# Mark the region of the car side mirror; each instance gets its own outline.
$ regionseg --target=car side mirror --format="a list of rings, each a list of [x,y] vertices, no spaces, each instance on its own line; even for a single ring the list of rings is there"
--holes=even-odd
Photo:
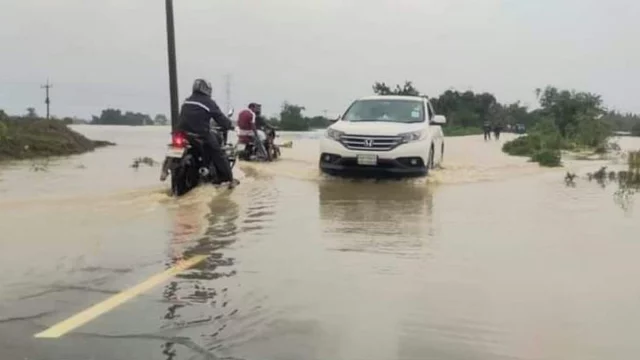
[[[440,125],[445,125],[446,123],[446,117],[443,115],[434,115],[434,116],[431,121],[431,124]]]
[[[228,116],[229,118],[232,117],[235,111],[232,107],[228,112],[227,114],[227,118]]]
[[[329,122],[333,124],[337,122],[341,119],[341,116],[339,116],[333,119],[330,119]]]

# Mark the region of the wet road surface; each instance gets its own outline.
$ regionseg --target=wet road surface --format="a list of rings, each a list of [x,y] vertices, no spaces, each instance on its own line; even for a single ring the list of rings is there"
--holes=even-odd
[[[156,184],[159,168],[128,169],[131,158],[142,156],[160,157],[165,135],[157,129],[79,128],[93,138],[118,141],[119,147],[54,162],[46,174],[30,172],[28,164],[15,164],[0,170],[0,348],[1,359],[257,359],[627,359],[640,355],[640,344],[634,339],[640,326],[639,289],[633,280],[638,271],[640,219],[636,211],[623,212],[612,199],[613,189],[582,182],[574,188],[564,186],[562,170],[542,170],[520,159],[502,156],[498,143],[484,143],[476,137],[449,139],[445,168],[430,178],[399,182],[355,182],[322,177],[314,172],[313,139],[298,139],[283,161],[275,164],[243,165],[238,170],[244,182],[233,191],[202,187],[180,200],[168,198],[164,187]],[[39,339],[33,336],[162,272],[199,255],[205,260],[59,337]],[[599,162],[567,164],[571,169],[598,167]],[[91,183],[103,186],[92,194]]]

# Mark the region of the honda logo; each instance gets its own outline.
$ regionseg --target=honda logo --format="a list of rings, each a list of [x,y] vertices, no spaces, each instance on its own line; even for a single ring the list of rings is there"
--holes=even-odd
[[[367,147],[372,147],[373,145],[373,139],[365,139],[364,141],[364,145]]]

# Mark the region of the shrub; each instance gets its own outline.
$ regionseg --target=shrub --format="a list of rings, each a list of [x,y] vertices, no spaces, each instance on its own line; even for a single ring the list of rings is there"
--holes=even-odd
[[[556,167],[561,166],[561,154],[559,150],[548,149],[544,149],[537,152],[531,157],[531,161],[538,162],[541,166],[550,167]]]
[[[560,150],[567,146],[565,141],[562,137],[558,128],[552,120],[546,119],[541,121],[531,130],[530,134],[520,137],[508,142],[503,145],[503,151],[514,156],[524,156],[531,157],[531,161],[537,162],[542,166],[554,167],[561,165],[561,155]]]
[[[530,156],[534,154],[536,150],[533,145],[537,141],[533,140],[532,142],[532,137],[537,136],[532,134],[532,135],[523,136],[515,139],[504,144],[502,150],[510,155],[517,156]]]

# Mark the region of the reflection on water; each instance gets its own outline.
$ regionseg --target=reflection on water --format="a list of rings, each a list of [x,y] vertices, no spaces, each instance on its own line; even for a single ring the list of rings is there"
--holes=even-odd
[[[197,327],[202,329],[198,331],[200,336],[215,339],[227,326],[226,319],[234,315],[238,310],[233,308],[227,295],[228,289],[214,281],[223,277],[231,277],[235,275],[234,258],[225,254],[225,249],[237,241],[239,210],[239,205],[232,200],[228,193],[216,196],[208,206],[205,218],[201,219],[203,212],[193,210],[197,203],[178,207],[175,217],[175,235],[170,246],[170,260],[166,267],[174,265],[177,261],[197,255],[207,255],[207,259],[177,276],[175,280],[166,285],[163,294],[165,301],[170,304],[164,317],[165,321],[161,329],[176,330]],[[166,342],[161,350],[168,360],[174,359],[178,351],[173,342]],[[201,221],[206,223],[205,233],[194,241],[188,241],[185,237],[198,235]]]
[[[251,288],[245,291],[241,279],[237,279],[238,271],[235,254],[239,243],[264,235],[274,217],[274,208],[277,192],[270,183],[255,183],[233,191],[222,190],[207,204],[203,204],[198,189],[193,196],[177,200],[177,206],[172,216],[174,221],[173,234],[169,248],[169,260],[165,266],[170,267],[179,260],[197,255],[206,255],[207,259],[177,276],[175,280],[166,285],[162,296],[168,304],[163,319],[162,332],[169,334],[178,333],[194,342],[202,353],[220,352],[236,343],[242,343],[253,336],[267,315],[262,313],[262,299],[254,296]],[[163,345],[162,353],[169,359],[179,356],[179,349],[171,341]],[[234,323],[233,330],[227,327]]]
[[[409,253],[422,246],[424,239],[435,235],[433,224],[433,191],[429,187],[417,186],[401,182],[392,182],[374,183],[370,182],[330,181],[319,185],[319,194],[320,214],[325,235],[338,235],[343,241],[337,250],[344,251],[403,252]]]

